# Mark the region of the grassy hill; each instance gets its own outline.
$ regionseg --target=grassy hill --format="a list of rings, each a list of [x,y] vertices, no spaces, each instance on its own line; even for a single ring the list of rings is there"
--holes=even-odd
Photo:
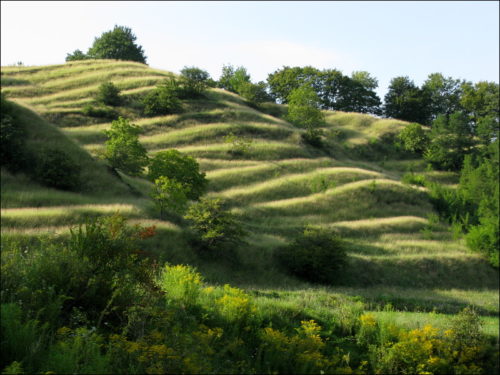
[[[401,182],[402,175],[410,170],[424,174],[430,179],[451,185],[458,181],[452,173],[426,171],[422,160],[405,159],[388,151],[386,139],[404,127],[404,122],[354,113],[326,112],[326,148],[317,149],[303,143],[300,136],[302,131],[284,120],[285,107],[271,104],[254,107],[236,95],[219,89],[210,89],[203,99],[185,100],[181,114],[142,118],[136,102],[164,79],[173,74],[136,63],[101,60],[87,60],[60,65],[29,67],[2,67],[1,84],[6,97],[15,102],[29,131],[28,146],[34,150],[41,145],[60,144],[81,163],[85,185],[80,193],[71,193],[43,187],[22,174],[12,174],[2,169],[2,237],[28,239],[46,233],[66,233],[70,226],[83,222],[86,217],[119,211],[133,222],[157,226],[159,235],[148,240],[148,247],[165,262],[194,264],[211,284],[229,283],[252,292],[262,305],[278,302],[309,310],[327,309],[335,298],[357,298],[382,317],[388,313],[379,310],[389,303],[393,308],[392,315],[412,328],[430,320],[438,326],[446,324],[447,316],[435,313],[454,314],[467,305],[473,305],[484,318],[486,332],[498,335],[498,274],[479,256],[468,251],[463,241],[455,238],[449,228],[434,219],[435,215],[425,190]],[[140,140],[150,154],[172,148],[195,157],[209,180],[208,195],[226,198],[249,232],[248,245],[238,250],[242,265],[233,268],[226,263],[202,259],[190,248],[179,223],[160,221],[148,194],[152,184],[140,178],[112,175],[101,162],[94,158],[104,146],[104,130],[110,128],[110,121],[85,115],[85,106],[91,103],[99,85],[105,81],[112,81],[120,90],[126,102],[115,110],[143,129]],[[337,229],[349,243],[349,270],[340,286],[322,287],[300,281],[283,273],[272,260],[273,250],[286,243],[306,223]],[[223,139],[230,132],[253,139],[249,149],[239,156],[229,153],[232,146]]]

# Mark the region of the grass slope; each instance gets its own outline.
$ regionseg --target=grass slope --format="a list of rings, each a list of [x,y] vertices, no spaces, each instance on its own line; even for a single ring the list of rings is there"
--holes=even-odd
[[[183,113],[144,119],[134,103],[171,73],[152,69],[142,64],[119,61],[88,60],[51,66],[2,68],[2,90],[9,99],[31,110],[20,108],[25,122],[30,124],[30,148],[64,142],[66,149],[81,160],[88,186],[80,193],[63,192],[43,187],[23,176],[2,171],[2,234],[11,237],[31,237],[44,233],[67,231],[69,225],[78,224],[88,217],[118,210],[134,221],[157,224],[159,235],[149,240],[149,246],[166,261],[195,264],[211,283],[228,283],[252,290],[263,298],[266,293],[274,293],[276,299],[300,308],[304,298],[315,299],[316,294],[358,296],[376,310],[390,303],[398,312],[398,319],[408,319],[413,322],[438,317],[418,315],[425,311],[453,313],[470,304],[484,315],[498,315],[498,274],[476,255],[467,251],[463,241],[454,239],[448,228],[428,220],[434,212],[424,190],[400,183],[401,176],[409,169],[426,174],[430,179],[451,185],[457,182],[457,176],[448,173],[425,172],[422,160],[404,160],[388,156],[353,152],[366,150],[378,140],[405,127],[404,122],[354,113],[326,112],[326,150],[318,150],[302,143],[299,130],[279,117],[287,108],[269,103],[256,110],[235,94],[212,88],[203,99],[183,101]],[[196,157],[209,180],[209,195],[226,198],[250,231],[247,246],[239,251],[244,267],[234,268],[222,263],[201,259],[188,247],[177,223],[160,222],[148,197],[150,183],[140,179],[122,176],[123,180],[143,193],[142,197],[133,196],[125,184],[108,173],[103,164],[89,157],[102,149],[105,138],[102,132],[110,126],[110,121],[84,116],[83,107],[92,101],[97,88],[103,81],[111,81],[123,91],[124,104],[116,110],[142,128],[141,141],[151,154],[165,149],[174,148]],[[305,283],[282,273],[272,261],[273,251],[304,225],[309,223],[334,228],[343,234],[349,242],[349,270],[344,286],[323,288]],[[230,132],[253,139],[248,151],[238,157],[228,153],[232,146],[222,138]],[[488,327],[498,327],[498,319],[489,320]]]

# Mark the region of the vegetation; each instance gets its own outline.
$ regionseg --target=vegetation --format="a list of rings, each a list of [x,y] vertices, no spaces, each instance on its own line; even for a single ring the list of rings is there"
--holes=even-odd
[[[192,157],[183,154],[177,150],[173,149],[159,152],[152,157],[149,164],[148,177],[153,181],[162,177],[166,177],[171,180],[176,181],[184,186],[186,196],[190,199],[197,200],[205,192],[208,182],[205,177],[205,173],[200,172],[198,162]]]
[[[170,114],[180,112],[181,108],[181,102],[179,98],[179,91],[180,89],[178,83],[173,79],[168,79],[146,95],[143,100],[143,112],[145,116],[154,116]]]
[[[107,160],[111,166],[131,175],[140,175],[148,162],[147,154],[145,148],[139,143],[138,136],[141,130],[138,126],[132,124],[126,119],[121,117],[111,123],[111,128],[104,133],[108,138],[103,156]]]
[[[121,91],[111,82],[106,82],[99,85],[98,92],[96,98],[97,102],[105,105],[116,106],[121,103],[121,99],[119,95]]]
[[[183,78],[176,80],[172,90],[182,105],[182,112],[144,117],[143,99],[172,74],[129,61],[82,60],[51,67],[3,67],[2,90],[12,107],[11,115],[22,134],[23,153],[37,159],[47,150],[58,149],[81,167],[78,192],[41,185],[30,171],[2,168],[2,213],[1,371],[9,373],[323,373],[498,373],[498,268],[493,267],[498,256],[498,147],[494,100],[494,85],[472,85],[475,107],[462,108],[465,89],[450,78],[434,75],[428,85],[430,102],[456,103],[457,94],[461,110],[429,110],[429,122],[420,127],[403,121],[338,110],[323,110],[321,148],[308,147],[300,141],[303,130],[285,120],[289,105],[270,103],[255,106],[239,94],[207,86],[202,96],[183,98]],[[174,179],[163,175],[164,163],[159,159],[158,178],[148,178],[154,168],[148,161],[146,173],[136,176],[110,169],[96,157],[104,152],[113,121],[87,115],[84,106],[115,111],[134,127],[135,140],[146,149],[149,161],[166,151],[178,150],[180,159],[192,158],[191,168],[180,168]],[[434,130],[425,128],[434,120],[453,140],[462,123],[468,122],[470,146],[463,149],[467,155],[450,170],[434,169],[421,157],[429,147],[419,143]],[[112,82],[120,91],[121,103],[117,106],[96,104],[95,95],[102,82]],[[320,268],[305,278],[286,269],[290,247],[299,242],[303,269]],[[196,171],[206,181],[196,204],[187,196],[189,171]],[[252,140],[251,147],[234,157],[234,142],[224,143],[226,135]],[[331,73],[331,88],[348,87],[345,76]],[[354,72],[348,79],[357,78],[373,88],[371,76]],[[311,81],[321,109],[325,99]],[[334,99],[349,98],[348,89]],[[328,273],[322,265],[336,270]],[[342,259],[334,263],[332,254]]]

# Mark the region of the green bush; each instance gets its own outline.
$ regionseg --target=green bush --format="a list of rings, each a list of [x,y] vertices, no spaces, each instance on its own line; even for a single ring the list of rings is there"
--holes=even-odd
[[[180,112],[182,107],[179,97],[180,88],[178,84],[174,79],[170,79],[158,86],[144,97],[143,102],[143,114],[146,116],[155,116],[166,115]]]
[[[188,200],[187,196],[190,190],[190,188],[174,179],[171,179],[165,176],[161,176],[154,180],[154,184],[153,192],[151,195],[160,212],[160,219],[164,219],[164,215],[167,210],[170,210],[176,213],[182,214],[186,207]]]
[[[299,236],[294,239],[291,244],[277,249],[275,256],[279,264],[283,266],[287,271],[296,276],[309,281],[328,284],[338,281],[347,263],[347,259],[345,247],[343,240],[338,236],[324,229],[312,227],[306,227]]]
[[[194,67],[184,67],[181,71],[181,96],[184,98],[195,98],[203,95],[208,86],[208,84],[210,77],[209,73],[201,69]]]
[[[116,119],[118,115],[116,111],[113,109],[103,105],[95,106],[91,104],[87,104],[82,108],[82,113],[86,116],[97,118],[101,118],[105,119],[114,120]]]
[[[27,135],[25,128],[16,120],[12,103],[6,100],[4,95],[2,92],[1,97],[0,128],[0,166],[6,166],[10,171],[15,171],[22,169],[26,166],[26,159],[25,142]]]
[[[35,180],[45,185],[59,189],[66,190],[78,190],[81,185],[81,176],[80,178],[81,167],[72,157],[62,150],[54,149],[42,149],[39,153],[37,153],[33,173]]]
[[[231,130],[230,133],[224,136],[224,142],[230,144],[231,146],[230,150],[228,150],[228,153],[234,156],[240,156],[246,153],[250,150],[253,140],[247,137],[235,135]]]
[[[142,129],[133,124],[130,124],[128,120],[121,117],[119,119],[112,122],[110,130],[103,131],[108,138],[105,144],[106,147],[103,156],[109,163],[113,167],[121,170],[125,173],[132,175],[140,175],[148,162],[147,150],[139,143],[138,135]]]
[[[197,200],[205,191],[208,183],[205,177],[205,173],[200,172],[198,163],[193,157],[183,154],[177,150],[171,149],[172,150],[163,151],[156,153],[150,160],[148,170],[148,177],[153,182],[162,176],[175,180],[185,186],[187,190],[186,193],[188,199]]]
[[[202,249],[213,250],[219,249],[226,252],[230,247],[235,247],[242,243],[245,233],[240,224],[232,213],[225,208],[225,204],[221,199],[201,198],[200,201],[190,206],[185,217],[190,223],[190,227],[195,233],[200,242],[199,244]]]
[[[422,187],[426,186],[427,182],[427,180],[424,175],[422,175],[411,173],[405,173],[402,177],[401,181],[404,183],[413,185],[422,186]]]
[[[96,101],[105,105],[116,106],[120,105],[121,102],[120,91],[112,82],[104,82],[99,86],[98,91],[96,97]]]
[[[401,142],[404,149],[411,152],[422,154],[426,148],[428,144],[429,140],[427,135],[420,124],[416,123],[410,123],[398,134],[397,139]]]

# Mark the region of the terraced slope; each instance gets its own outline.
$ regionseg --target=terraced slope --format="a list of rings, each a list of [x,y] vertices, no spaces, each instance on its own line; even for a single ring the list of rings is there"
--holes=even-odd
[[[220,283],[224,282],[261,290],[312,287],[280,273],[272,261],[273,248],[281,245],[303,225],[312,224],[335,228],[350,241],[350,271],[344,288],[327,288],[330,292],[361,296],[377,304],[389,302],[400,307],[411,305],[416,310],[431,310],[433,305],[446,312],[453,312],[468,304],[473,304],[488,316],[498,314],[498,276],[481,258],[468,252],[463,242],[454,239],[448,228],[429,220],[434,211],[424,190],[400,183],[401,175],[408,169],[423,171],[423,161],[358,156],[352,150],[367,147],[388,134],[396,132],[404,126],[404,122],[351,113],[325,112],[327,121],[325,129],[328,147],[320,151],[302,143],[299,130],[284,120],[259,111],[234,94],[212,88],[203,99],[185,101],[180,114],[143,119],[136,103],[146,93],[172,73],[155,70],[138,63],[88,60],[44,67],[2,67],[2,90],[12,100],[35,111],[88,153],[95,156],[102,148],[105,138],[102,131],[110,127],[110,121],[84,116],[83,107],[91,102],[100,82],[111,81],[121,89],[126,102],[116,110],[144,129],[140,139],[151,154],[165,149],[174,148],[196,157],[210,182],[208,195],[226,198],[250,231],[247,247],[240,254],[244,267],[229,269],[225,265],[198,259],[189,249],[177,223],[160,222],[148,197],[150,184],[142,179],[121,176],[124,181],[142,193],[141,197],[100,192],[77,194],[50,190],[27,180],[2,171],[2,234],[27,236],[47,232],[67,230],[68,225],[79,223],[87,216],[119,210],[134,220],[157,224],[161,235],[150,247],[172,262],[190,262],[196,264],[209,280]],[[248,151],[238,157],[230,153],[232,145],[224,142],[224,138],[230,131],[253,140]],[[429,177],[451,184],[456,183],[456,176],[444,173],[425,172]],[[272,114],[284,109],[275,104]]]

